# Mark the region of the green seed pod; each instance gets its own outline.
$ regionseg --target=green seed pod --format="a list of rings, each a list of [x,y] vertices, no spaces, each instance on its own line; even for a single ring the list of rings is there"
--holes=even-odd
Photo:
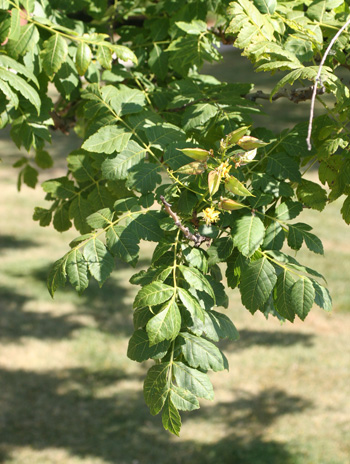
[[[221,177],[220,173],[217,172],[219,171],[213,170],[215,171],[211,171],[208,175],[208,184],[210,196],[213,196],[218,190],[220,185]]]
[[[175,172],[182,174],[196,175],[201,174],[205,171],[207,167],[206,164],[198,161],[194,161],[177,169]]]
[[[250,192],[238,179],[233,176],[231,176],[226,180],[225,185],[226,189],[236,195],[241,196],[255,196],[250,193]]]
[[[218,208],[221,209],[229,211],[241,209],[245,207],[245,206],[231,199],[222,198],[222,196],[220,200],[221,200],[218,204]]]
[[[226,147],[228,147],[235,144],[245,135],[248,130],[250,126],[244,126],[240,128],[239,128],[232,132],[227,135],[223,141]]]
[[[199,148],[185,148],[183,149],[177,149],[177,150],[182,152],[187,156],[198,161],[205,161],[209,158],[210,152],[206,150]]]
[[[237,141],[237,145],[238,145],[245,150],[250,150],[268,145],[268,143],[262,141],[254,137],[248,136],[243,136]]]

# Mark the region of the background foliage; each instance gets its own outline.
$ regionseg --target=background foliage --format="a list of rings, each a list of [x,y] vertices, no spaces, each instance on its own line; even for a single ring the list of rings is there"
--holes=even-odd
[[[1,126],[10,124],[13,141],[33,154],[14,163],[20,169],[18,185],[36,186],[38,169],[50,168],[53,162],[45,147],[52,125],[66,133],[71,126],[83,140],[82,147],[67,155],[67,176],[45,181],[42,186],[52,206],[35,210],[34,217],[43,227],[52,223],[59,232],[74,227],[82,234],[70,243],[70,250],[51,268],[48,284],[51,295],[68,280],[80,294],[86,289],[92,276],[101,286],[113,271],[115,257],[136,266],[140,240],[157,242],[150,269],[134,274],[130,283],[142,286],[134,301],[134,333],[129,343],[128,356],[136,361],[155,360],[145,379],[144,396],[152,414],[162,413],[163,426],[178,435],[181,423],[178,411],[199,408],[198,398],[213,399],[213,390],[206,372],[227,369],[227,359],[214,343],[223,338],[238,339],[238,333],[230,319],[213,307],[228,305],[222,281],[223,270],[230,288],[238,287],[245,307],[252,313],[258,311],[292,321],[305,318],[314,303],[330,311],[331,299],[322,282],[323,276],[287,254],[284,245],[296,251],[304,245],[316,254],[323,254],[323,246],[308,224],[293,221],[305,207],[322,211],[327,203],[349,193],[349,171],[347,115],[348,89],[334,71],[347,65],[348,34],[343,34],[323,69],[319,100],[324,91],[335,95],[335,105],[325,104],[325,114],[315,120],[312,152],[306,150],[307,122],[276,135],[265,128],[252,129],[252,115],[261,111],[251,84],[241,83],[228,84],[198,73],[204,61],[220,61],[219,42],[235,44],[255,65],[257,71],[287,71],[271,93],[270,98],[288,98],[297,102],[308,97],[310,81],[316,77],[318,63],[330,39],[348,18],[348,3],[342,1],[286,2],[241,0],[236,2],[125,2],[115,5],[78,1],[66,8],[47,2],[2,2],[0,37],[3,44],[0,56]],[[324,187],[303,177],[311,165],[317,165]],[[340,208],[345,222],[350,223],[348,195]],[[61,97],[53,103],[48,91],[53,83]],[[298,82],[303,88],[291,91],[289,85]]]

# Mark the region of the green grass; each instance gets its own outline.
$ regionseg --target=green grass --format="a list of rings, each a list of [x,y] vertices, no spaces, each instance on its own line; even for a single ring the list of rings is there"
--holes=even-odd
[[[51,228],[42,229],[31,218],[34,206],[44,204],[40,190],[25,189],[17,194],[15,175],[9,166],[17,158],[16,150],[5,134],[0,142],[5,161],[0,169],[1,201],[0,271],[0,462],[6,464],[218,464],[350,464],[350,446],[350,348],[349,344],[350,316],[349,284],[350,266],[349,228],[341,221],[338,203],[329,205],[324,212],[305,211],[303,220],[311,224],[324,242],[326,253],[324,258],[304,250],[297,255],[302,262],[319,270],[327,278],[334,302],[334,311],[328,314],[315,307],[305,321],[282,325],[276,320],[266,321],[262,315],[251,316],[242,306],[237,291],[230,290],[230,306],[227,312],[241,333],[240,341],[221,343],[230,363],[230,371],[211,375],[215,391],[215,402],[202,401],[201,409],[190,414],[184,414],[181,438],[172,437],[162,429],[160,417],[151,417],[143,401],[142,384],[145,373],[150,364],[140,365],[126,358],[127,343],[132,331],[132,302],[138,288],[127,283],[134,271],[120,262],[102,291],[93,283],[81,298],[69,287],[57,293],[54,300],[49,297],[45,283],[48,266],[67,250],[67,243],[75,236],[74,232],[59,234]],[[65,155],[77,141],[55,134],[53,149],[59,146],[60,152],[54,151],[59,167],[41,178],[58,175]],[[150,244],[144,244],[141,253],[143,257],[136,270],[146,267],[152,251]]]

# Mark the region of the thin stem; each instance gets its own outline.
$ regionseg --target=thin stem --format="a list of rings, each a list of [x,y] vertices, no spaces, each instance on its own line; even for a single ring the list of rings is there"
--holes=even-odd
[[[315,85],[314,83],[312,98],[311,97],[310,113],[307,140],[306,138],[307,145],[309,152],[312,148],[311,143],[312,128],[314,115],[315,102],[317,91],[317,86],[320,81],[321,83],[321,72],[327,57],[333,46],[338,38],[342,33],[350,24],[350,17],[345,24],[339,29],[332,39],[325,52],[320,63],[318,71],[315,80]]]
[[[264,257],[278,266],[283,269],[296,275],[300,278],[306,279],[305,278],[305,276],[298,273],[292,269],[284,265],[278,261],[273,258],[263,251],[259,250],[259,254],[260,252]]]

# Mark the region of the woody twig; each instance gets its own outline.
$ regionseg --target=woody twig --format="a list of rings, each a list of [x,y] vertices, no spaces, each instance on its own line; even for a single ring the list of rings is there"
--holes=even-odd
[[[206,242],[210,242],[210,238],[208,237],[203,236],[198,233],[194,234],[190,231],[188,227],[186,227],[182,224],[180,219],[175,212],[171,209],[172,205],[167,202],[164,197],[165,196],[160,196],[160,200],[162,201],[165,210],[174,221],[174,223],[183,233],[187,239],[194,242],[194,247],[199,247],[202,243]]]

